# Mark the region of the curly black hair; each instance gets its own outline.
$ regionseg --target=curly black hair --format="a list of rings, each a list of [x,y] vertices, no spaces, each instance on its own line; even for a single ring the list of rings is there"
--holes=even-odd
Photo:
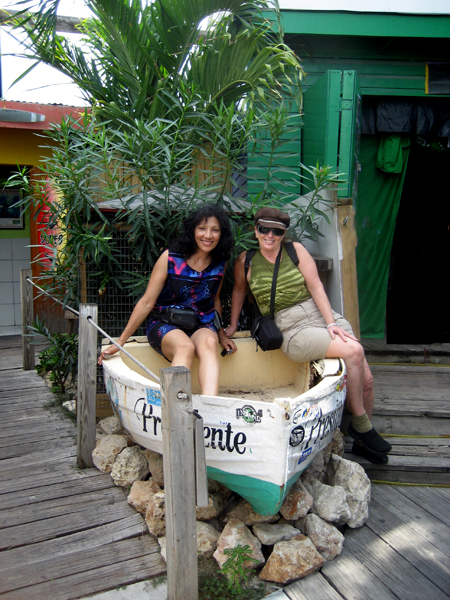
[[[193,255],[198,248],[195,239],[195,228],[201,223],[211,217],[216,217],[219,223],[221,234],[219,242],[215,248],[211,251],[211,258],[214,263],[218,263],[224,260],[227,261],[230,257],[234,241],[229,218],[227,212],[216,204],[206,204],[206,205],[187,216],[183,221],[183,229],[180,235],[170,246],[171,250],[180,254],[186,259]]]

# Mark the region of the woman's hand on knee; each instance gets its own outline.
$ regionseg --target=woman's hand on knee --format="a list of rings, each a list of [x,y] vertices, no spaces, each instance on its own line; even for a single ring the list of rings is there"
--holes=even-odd
[[[333,340],[338,336],[345,342],[347,342],[347,338],[348,338],[354,341],[358,341],[356,337],[355,337],[349,333],[344,329],[340,327],[335,324],[333,324],[326,327],[330,335]]]

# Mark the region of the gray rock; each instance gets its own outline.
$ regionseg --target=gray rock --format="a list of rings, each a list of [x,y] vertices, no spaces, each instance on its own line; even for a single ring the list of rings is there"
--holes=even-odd
[[[221,533],[217,543],[217,548],[213,555],[221,568],[230,557],[224,553],[224,549],[234,549],[239,545],[243,546],[248,545],[251,551],[251,557],[257,561],[245,561],[243,564],[244,568],[255,568],[265,562],[264,556],[261,551],[261,543],[259,539],[254,536],[246,525],[240,520],[235,518],[231,518],[226,525]]]
[[[126,438],[120,435],[113,434],[111,435],[105,435],[99,440],[95,449],[93,450],[92,455],[93,462],[97,469],[103,472],[111,472],[112,469],[117,457],[127,446],[127,442]]]
[[[145,515],[147,510],[148,505],[153,495],[162,490],[151,477],[149,480],[143,481],[135,481],[132,485],[130,492],[127,498],[128,503],[139,512]]]
[[[367,521],[369,514],[369,505],[371,497],[371,483],[363,468],[358,463],[344,459],[335,454],[331,457],[329,473],[329,478],[332,485],[342,487],[347,493],[347,501],[351,514],[349,518],[346,522],[350,528],[355,528],[360,527]]]
[[[263,580],[275,582],[281,584],[286,584],[303,578],[321,568],[324,564],[324,560],[318,552],[311,540],[306,539],[302,541],[295,540],[280,542],[275,545],[272,553],[268,559],[259,576]]]
[[[145,453],[148,463],[148,467],[153,479],[160,487],[164,488],[163,458],[161,454],[152,451],[146,448]]]
[[[289,491],[281,506],[280,511],[281,514],[287,521],[296,520],[305,516],[311,509],[313,505],[313,497],[307,490],[301,481],[298,481]]]
[[[325,561],[330,561],[340,554],[342,550],[344,542],[344,537],[341,532],[339,532],[337,528],[326,522],[317,515],[313,514],[309,514],[306,518],[306,525],[305,530],[308,537],[312,542]]]
[[[118,417],[114,415],[103,419],[99,421],[98,426],[99,428],[109,435],[112,434],[117,434],[121,432],[123,428],[121,423]]]
[[[223,507],[225,502],[220,492],[218,492],[213,494],[209,494],[209,502],[208,506],[204,507],[196,507],[196,517],[197,521],[206,521],[214,518],[218,516]]]
[[[340,524],[346,524],[351,517],[351,513],[347,501],[347,493],[343,487],[339,486],[330,486],[316,481],[313,486],[314,505],[311,512],[315,513],[328,522]]]
[[[270,522],[274,522],[279,519],[279,515],[263,515],[256,513],[248,501],[241,499],[237,505],[228,512],[224,519],[224,523],[232,519],[237,519],[243,522],[245,525],[250,526],[256,523]]]
[[[208,558],[212,557],[214,552],[217,548],[217,543],[220,536],[220,532],[216,530],[213,526],[207,523],[201,521],[197,521],[196,525],[197,529],[197,544],[198,554]]]
[[[146,523],[151,534],[157,537],[161,537],[165,535],[165,498],[164,491],[161,491],[154,494],[151,498],[148,504],[145,519]]]
[[[137,446],[126,448],[118,455],[111,471],[111,476],[115,484],[115,485],[124,487],[132,485],[135,481],[143,479],[149,475],[148,464],[144,452]]]
[[[288,524],[273,524],[264,523],[253,525],[253,533],[260,540],[263,545],[273,545],[276,543],[283,541],[288,541],[301,532],[294,527]]]

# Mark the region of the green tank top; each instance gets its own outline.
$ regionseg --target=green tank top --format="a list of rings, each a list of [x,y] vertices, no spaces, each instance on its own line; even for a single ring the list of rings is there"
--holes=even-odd
[[[279,269],[277,280],[275,300],[275,313],[283,309],[293,306],[310,298],[310,296],[304,278],[283,247],[282,254],[282,258]],[[270,315],[270,298],[274,269],[275,265],[263,257],[258,249],[252,260],[249,284],[250,289],[257,302],[260,311],[262,315]]]

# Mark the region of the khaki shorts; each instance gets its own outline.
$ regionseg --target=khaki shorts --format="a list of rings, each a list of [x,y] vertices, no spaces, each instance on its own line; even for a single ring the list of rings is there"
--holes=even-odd
[[[332,339],[326,327],[326,322],[312,298],[294,306],[280,311],[275,316],[275,322],[283,335],[283,343],[281,349],[291,360],[298,362],[307,362],[325,358],[330,343]],[[354,335],[349,322],[337,313],[333,312],[334,320],[339,327]]]

